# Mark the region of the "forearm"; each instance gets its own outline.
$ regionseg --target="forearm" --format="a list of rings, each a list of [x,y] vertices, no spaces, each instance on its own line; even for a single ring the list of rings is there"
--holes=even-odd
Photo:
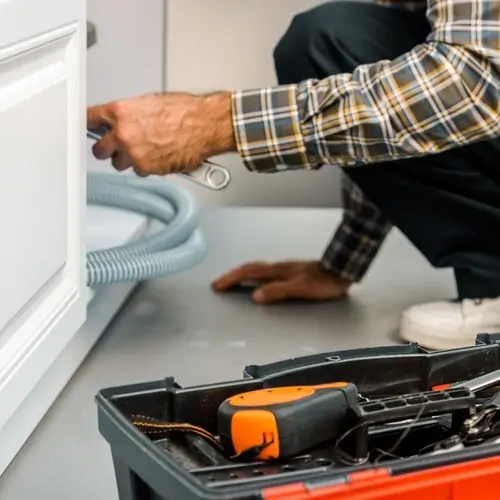
[[[333,237],[324,252],[321,261],[323,267],[342,279],[352,283],[361,281],[374,260],[392,226],[375,205],[366,198],[360,188],[351,181],[344,174],[342,184],[343,218]]]
[[[310,80],[294,85],[238,92],[233,95],[233,122],[238,150],[248,168],[260,172],[276,172],[278,165],[286,165],[290,169],[316,169],[327,163],[345,167],[433,154],[481,140],[493,139],[500,135],[500,123],[498,119],[500,74],[500,3],[477,0],[455,2],[451,0],[429,0],[428,16],[433,29],[428,41],[395,60],[360,66],[351,74],[332,76],[321,81]]]
[[[207,127],[212,129],[210,134],[207,134],[207,141],[210,141],[206,149],[210,151],[214,155],[236,151],[237,147],[232,117],[233,113],[232,106],[233,95],[227,91],[222,91],[206,95],[201,97],[200,117],[207,120]]]

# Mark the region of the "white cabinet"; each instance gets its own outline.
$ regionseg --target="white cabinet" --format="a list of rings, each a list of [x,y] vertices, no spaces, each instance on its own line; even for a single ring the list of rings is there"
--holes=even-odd
[[[2,159],[0,169],[0,431],[2,442],[1,455],[16,449],[15,436],[2,436],[2,431],[16,411],[84,322],[86,313],[85,262],[85,176],[86,147],[85,130],[86,80],[85,70],[86,48],[85,0],[0,0],[0,150]]]

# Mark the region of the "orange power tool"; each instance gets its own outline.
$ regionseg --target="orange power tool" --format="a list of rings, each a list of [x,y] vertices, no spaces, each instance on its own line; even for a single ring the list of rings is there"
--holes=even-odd
[[[236,395],[223,402],[218,411],[218,429],[221,445],[227,455],[239,460],[272,460],[296,456],[320,444],[339,437],[344,432],[345,418],[349,411],[358,404],[358,394],[356,386],[350,383],[338,382],[324,385],[285,387],[258,390]]]

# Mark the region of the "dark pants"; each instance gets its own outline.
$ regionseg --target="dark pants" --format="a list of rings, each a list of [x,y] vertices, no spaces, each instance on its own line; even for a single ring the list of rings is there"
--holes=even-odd
[[[349,176],[392,223],[401,230],[435,267],[450,267],[454,269],[460,298],[486,298],[500,296],[500,139],[459,148],[437,155],[344,169],[344,173]],[[411,13],[363,3],[336,2],[325,4],[296,16],[275,49],[274,56],[279,83],[295,83],[308,78],[322,78],[335,74],[351,72],[359,65],[397,57],[424,41],[430,30],[424,13]]]

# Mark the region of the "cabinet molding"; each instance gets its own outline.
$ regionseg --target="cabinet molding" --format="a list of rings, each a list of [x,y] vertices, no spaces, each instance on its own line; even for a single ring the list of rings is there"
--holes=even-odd
[[[85,142],[86,76],[86,39],[85,0],[13,0],[0,5],[0,126],[2,132],[0,139],[4,165],[9,166],[0,170],[0,229],[3,233],[0,260],[0,299],[3,306],[0,310],[0,432],[16,412],[79,329],[86,319],[87,293],[85,284],[86,156]],[[44,16],[36,16],[42,3]]]

